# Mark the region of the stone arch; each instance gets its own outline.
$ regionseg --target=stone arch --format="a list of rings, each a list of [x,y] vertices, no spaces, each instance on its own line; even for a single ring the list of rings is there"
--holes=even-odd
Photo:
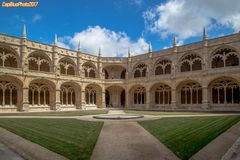
[[[76,75],[76,68],[77,68],[75,63],[71,58],[67,57],[64,57],[59,60],[60,72],[62,75]]]
[[[179,67],[180,72],[186,72],[193,71],[202,70],[202,62],[203,64],[202,58],[199,54],[195,53],[188,53],[186,54],[185,54],[180,58],[179,63],[180,69]]]
[[[126,103],[125,98],[126,100],[125,94],[126,96],[125,89],[122,87],[117,85],[114,85],[110,86],[106,88],[106,92],[104,93],[108,93],[106,95],[105,103],[106,101],[106,106],[109,107],[124,107],[125,105],[125,101]]]
[[[171,96],[172,98],[171,91],[171,87],[168,85],[164,83],[158,82],[160,83],[156,83],[151,86],[150,91],[150,104],[153,108],[157,108],[166,109],[168,109],[164,107],[168,106],[168,108],[171,104]]]
[[[95,84],[90,84],[86,86],[85,89],[85,96],[86,106],[91,106],[100,107],[102,104],[102,89],[99,85]]]
[[[34,109],[41,108],[51,109],[54,107],[55,103],[55,94],[56,88],[55,83],[50,80],[46,79],[40,79],[36,78],[31,81],[29,85],[29,104],[30,108],[34,110]]]
[[[129,102],[130,106],[133,106],[135,108],[144,107],[146,103],[146,88],[144,86],[140,85],[135,85],[133,86],[132,86],[130,90],[130,94],[128,95],[130,95]]]
[[[60,89],[61,90],[60,93],[60,98],[61,108],[78,108],[80,106],[81,102],[81,87],[79,86],[80,85],[74,82],[68,81],[63,83],[62,82]]]
[[[83,62],[82,66],[84,73],[85,77],[92,78],[96,78],[96,75],[97,71],[96,67],[92,62],[88,61],[84,63]]]
[[[157,60],[154,66],[154,74],[157,75],[167,74],[171,74],[171,64],[172,62],[168,59],[161,59]]]
[[[231,77],[222,76],[224,77],[219,77],[214,79],[209,83],[208,87],[208,91],[210,94],[210,98],[209,98],[211,105],[218,106],[232,106],[236,105],[239,106],[240,102],[240,83],[235,79]]]
[[[35,51],[29,54],[27,59],[28,63],[29,70],[42,71],[46,72],[50,72],[51,70],[52,62],[49,56],[45,53],[41,51]]]
[[[0,108],[15,108],[16,110],[20,110],[22,105],[22,92],[23,82],[18,78],[14,76],[5,75],[1,75],[0,78]]]
[[[211,57],[211,68],[218,68],[232,66],[239,66],[240,56],[238,50],[233,47],[226,45],[219,47],[212,52]]]
[[[133,77],[135,78],[146,77],[147,75],[148,68],[146,67],[148,67],[147,64],[146,64],[142,62],[143,63],[140,63],[136,64],[133,68]]]
[[[126,75],[126,68],[121,65],[108,65],[104,67],[105,75],[105,79],[125,79]]]
[[[202,98],[203,100],[202,91],[202,86],[199,82],[192,80],[185,80],[187,81],[182,81],[182,82],[178,84],[177,89],[178,101],[179,105],[186,106],[191,106],[198,105],[202,104]]]
[[[20,60],[19,56],[16,51],[12,48],[8,46],[0,45],[0,67],[7,67],[18,68],[20,65]]]

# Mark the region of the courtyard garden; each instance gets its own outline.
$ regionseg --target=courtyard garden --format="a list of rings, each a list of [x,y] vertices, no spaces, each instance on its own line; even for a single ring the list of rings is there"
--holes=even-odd
[[[30,119],[0,118],[0,127],[7,129],[7,130],[16,134],[22,137],[40,145],[52,151],[62,155],[67,158],[76,160],[77,159],[90,159],[93,150],[102,127],[103,123],[101,122],[93,122],[83,121],[72,119]]]
[[[201,149],[222,133],[235,124],[240,121],[240,116],[220,116],[216,117],[188,117],[168,118],[164,118],[156,120],[138,122],[142,126],[164,144],[171,150],[181,159],[186,160],[191,157]]]
[[[7,129],[7,130],[44,147],[67,158],[72,160],[81,159],[90,159],[96,143],[103,126],[103,122],[99,122],[85,121],[66,116],[78,116],[100,114],[104,114],[108,112],[107,110],[97,110],[93,111],[68,111],[58,112],[12,113],[0,113],[0,127]],[[166,112],[144,111],[132,111],[126,110],[125,112],[133,114],[152,115],[160,116],[163,115],[176,115],[176,117],[167,117],[155,120],[141,121],[138,122],[141,126],[155,137],[181,159],[186,160],[190,158],[209,143],[232,126],[240,121],[240,116],[236,115],[220,115],[216,116],[214,115],[208,116],[209,113],[197,112]],[[40,116],[38,117],[25,117],[17,118],[17,116]],[[185,115],[189,116],[194,115],[191,117],[177,117],[180,115]],[[53,116],[49,118],[38,118],[42,116]],[[204,117],[197,116],[205,113]],[[63,117],[54,118],[54,116],[63,116]],[[15,116],[13,117],[4,117],[4,115],[9,116]],[[121,123],[125,123],[123,120]]]

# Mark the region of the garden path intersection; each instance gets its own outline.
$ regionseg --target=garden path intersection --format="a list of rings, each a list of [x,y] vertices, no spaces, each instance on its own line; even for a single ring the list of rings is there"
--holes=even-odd
[[[147,131],[136,122],[140,121],[151,120],[155,120],[166,117],[186,117],[203,116],[201,117],[210,116],[219,116],[240,115],[238,114],[230,114],[201,113],[199,114],[173,115],[143,115],[145,116],[137,119],[108,120],[106,119],[97,119],[93,118],[93,115],[77,116],[21,116],[23,115],[15,116],[0,116],[0,118],[56,118],[77,119],[85,121],[100,121],[104,122],[103,126],[92,154],[91,160],[108,160],[112,159],[117,160],[143,160],[148,159],[155,160],[175,160],[179,159],[173,152],[164,145],[156,138]],[[65,158],[49,150],[29,141],[22,138],[4,129],[0,128],[1,129],[0,138],[0,152],[6,154],[4,155],[10,156],[9,160],[19,157],[19,159],[24,158],[33,159],[39,156],[38,160],[39,159],[50,159],[52,160],[54,156],[58,159],[65,159]],[[214,152],[223,154],[227,152],[229,148],[220,149],[219,145],[223,145],[231,147],[238,138],[236,135],[240,135],[240,123],[238,123],[232,127],[224,133],[227,137],[231,136],[233,132],[236,136],[230,141],[228,141],[228,138],[222,139],[217,138],[211,142],[194,156],[193,157],[194,160],[201,160],[209,150],[210,151],[218,145],[219,149],[215,149]],[[108,115],[123,115],[128,114],[121,110],[117,110],[109,110]],[[19,151],[16,146],[13,146],[12,137],[16,143],[20,141],[22,142],[17,144],[24,144],[27,146],[19,147],[22,149]],[[46,153],[52,156],[50,156],[43,158],[41,153]],[[23,152],[24,154],[19,154],[19,152]],[[40,150],[40,152],[36,152],[36,150]],[[31,157],[33,153],[35,157]],[[1,160],[1,154],[0,159]]]

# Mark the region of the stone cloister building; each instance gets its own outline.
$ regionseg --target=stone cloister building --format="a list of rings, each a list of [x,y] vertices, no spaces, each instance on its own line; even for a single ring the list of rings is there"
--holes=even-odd
[[[0,34],[0,112],[25,111],[61,110],[84,109],[92,109],[110,107],[120,107],[132,109],[165,110],[232,110],[230,111],[240,110],[240,33],[212,39],[206,39],[205,30],[203,33],[202,41],[177,47],[174,39],[172,48],[154,52],[149,48],[148,53],[135,56],[131,56],[129,49],[128,57],[102,57],[100,51],[98,57],[80,52],[80,48],[76,51],[61,48],[57,46],[57,38],[55,37],[54,45],[49,45],[31,41],[26,38],[26,30],[24,26],[21,38],[13,37],[8,35]]]

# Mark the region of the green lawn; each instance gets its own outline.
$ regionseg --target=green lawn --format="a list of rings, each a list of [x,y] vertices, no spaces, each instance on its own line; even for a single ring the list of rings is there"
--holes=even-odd
[[[103,114],[107,113],[107,110],[94,110],[90,111],[91,110],[87,111],[57,111],[53,112],[55,111],[49,112],[32,112],[16,113],[0,113],[0,116],[81,116],[88,115]]]
[[[210,113],[200,112],[169,112],[165,111],[167,112],[159,111],[143,111],[129,110],[125,110],[126,113],[135,114],[150,115],[195,115],[204,114],[208,114]]]
[[[22,137],[40,145],[66,157],[70,159],[90,159],[93,150],[102,127],[103,123],[101,122],[91,122],[83,121],[72,119],[16,119],[8,119],[0,118],[0,126]]]
[[[214,139],[233,125],[240,121],[240,116],[222,116],[220,117],[199,117],[177,118],[165,118],[157,120],[149,121],[143,121],[138,123],[141,125],[164,144],[169,148],[180,158],[184,160],[187,160],[211,141]]]

